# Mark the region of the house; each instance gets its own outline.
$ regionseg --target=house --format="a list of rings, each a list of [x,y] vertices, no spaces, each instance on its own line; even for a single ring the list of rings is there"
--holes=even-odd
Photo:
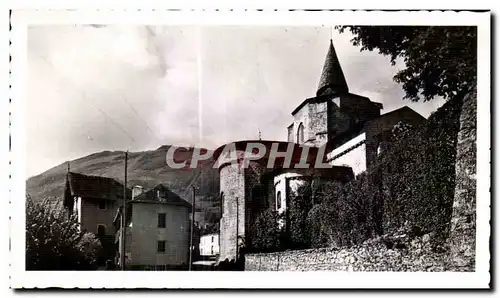
[[[214,259],[219,253],[219,227],[218,223],[213,225],[208,225],[204,228],[201,231],[200,241],[199,246],[200,254],[201,258],[213,257]]]
[[[129,198],[132,191],[124,188],[123,184],[111,178],[96,176],[91,176],[67,171],[66,179],[63,197],[63,205],[67,210],[69,215],[76,215],[81,229],[95,234],[100,240],[103,247],[99,262],[102,263],[109,259],[113,259],[114,253],[114,248],[113,241],[115,233],[113,226],[113,218],[117,207],[122,203],[124,190]]]
[[[189,253],[190,231],[191,226],[190,215],[192,208],[190,204],[160,183],[152,189],[144,192],[141,186],[135,186],[132,190],[132,199],[127,202],[126,217],[125,253],[127,266],[138,268],[187,265],[189,261]],[[123,208],[119,207],[113,220],[117,230],[115,240],[117,251],[117,263],[118,265],[122,248],[121,225],[121,219],[123,215]]]

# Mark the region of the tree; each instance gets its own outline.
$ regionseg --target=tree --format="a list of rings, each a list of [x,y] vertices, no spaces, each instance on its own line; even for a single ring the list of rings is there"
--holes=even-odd
[[[355,36],[351,41],[353,45],[361,47],[361,51],[378,49],[379,53],[390,57],[393,66],[400,57],[404,62],[406,66],[393,77],[396,82],[401,84],[406,94],[404,98],[413,101],[419,101],[423,96],[423,101],[427,101],[437,96],[441,96],[446,99],[452,99],[456,97],[461,97],[470,90],[471,86],[476,82],[477,74],[477,27],[439,26],[337,26],[336,28],[341,34],[347,29]]]
[[[97,258],[101,245],[99,241],[94,234],[81,231],[76,216],[69,216],[60,203],[56,203],[46,200],[40,202],[36,202],[27,195],[26,216],[26,270],[89,270],[96,269]]]

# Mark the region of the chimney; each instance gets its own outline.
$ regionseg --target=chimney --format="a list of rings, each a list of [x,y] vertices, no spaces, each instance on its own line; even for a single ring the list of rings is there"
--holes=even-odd
[[[132,200],[133,200],[138,196],[143,193],[143,187],[138,185],[137,185],[133,187],[132,192]]]

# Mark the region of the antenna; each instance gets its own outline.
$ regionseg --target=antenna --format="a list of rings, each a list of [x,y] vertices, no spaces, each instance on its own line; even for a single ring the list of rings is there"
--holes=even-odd
[[[260,128],[259,127],[258,132],[259,140],[262,140]]]

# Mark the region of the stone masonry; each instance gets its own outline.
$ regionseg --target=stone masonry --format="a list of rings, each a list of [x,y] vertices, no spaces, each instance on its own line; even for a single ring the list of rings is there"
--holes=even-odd
[[[460,120],[460,129],[457,142],[456,169],[456,184],[449,242],[450,248],[450,254],[448,266],[453,270],[460,271],[474,271],[475,267],[476,208],[476,118],[477,94],[475,88],[474,91],[464,97]]]
[[[432,235],[428,234],[416,239],[409,239],[406,233],[395,236],[385,236],[370,240],[361,245],[343,249],[333,248],[325,248],[289,251],[263,254],[250,254],[245,256],[245,271],[412,271],[439,272],[444,271],[444,262],[445,254],[433,252],[430,244]]]
[[[236,233],[242,237],[245,235],[245,184],[244,169],[236,164],[230,164],[220,168],[220,188],[222,199],[222,204],[223,208],[222,217],[220,221],[220,260],[226,260],[224,259],[234,260],[236,255]]]

